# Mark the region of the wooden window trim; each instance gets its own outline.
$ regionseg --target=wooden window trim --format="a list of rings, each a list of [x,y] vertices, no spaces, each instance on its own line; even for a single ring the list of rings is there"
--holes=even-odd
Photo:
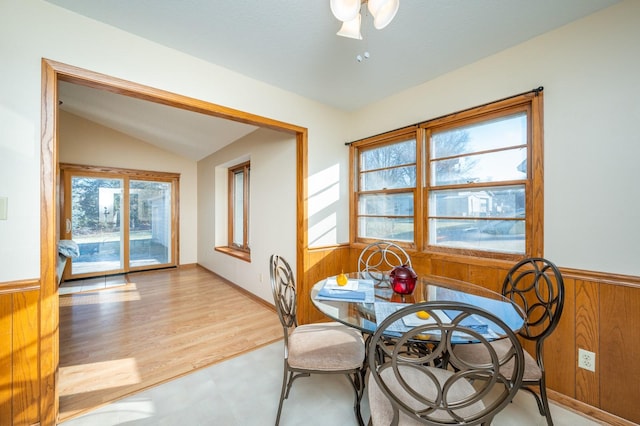
[[[215,251],[217,251],[225,254],[239,259],[250,263],[251,259],[250,252],[239,250],[231,247],[223,246],[215,247]]]
[[[250,160],[236,165],[228,169],[228,221],[227,225],[228,231],[228,240],[227,247],[221,247],[215,249],[238,258],[250,260],[249,231],[249,224],[250,220],[249,216],[250,194]],[[240,172],[244,174],[243,185],[243,242],[242,247],[233,244],[234,220],[235,206],[234,199],[235,181],[234,176]]]

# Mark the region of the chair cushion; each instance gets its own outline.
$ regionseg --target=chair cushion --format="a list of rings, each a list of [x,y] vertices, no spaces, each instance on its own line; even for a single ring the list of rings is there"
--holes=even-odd
[[[362,367],[365,355],[364,340],[361,333],[357,330],[336,322],[302,325],[295,328],[289,337],[288,348],[288,363],[291,368],[310,370],[331,371],[351,370]]]
[[[393,418],[393,410],[391,402],[381,390],[377,382],[369,373],[367,385],[372,425],[389,426]],[[434,401],[437,396],[437,392],[434,382],[427,375],[407,366],[400,366],[399,370],[405,380],[413,389],[417,390],[424,399]],[[386,368],[380,375],[392,393],[412,409],[419,410],[426,408],[427,406],[413,398],[400,385],[391,368]],[[448,402],[454,402],[476,393],[474,387],[465,379],[455,380],[447,394]],[[467,407],[456,410],[456,414],[465,418],[471,417],[486,408],[481,400]],[[433,375],[440,385],[444,384],[453,374],[452,372],[441,368],[431,367],[426,367]],[[450,415],[444,410],[437,410],[429,415],[429,419],[445,423],[455,423]],[[407,425],[423,425],[424,423],[413,419],[401,410],[398,424]]]
[[[481,345],[469,344],[459,344],[454,347],[454,352],[455,356],[472,363],[482,363],[489,362],[488,353]],[[527,351],[523,351],[525,359],[523,381],[537,381],[541,379],[542,375],[541,370],[536,361]],[[512,346],[508,339],[499,339],[490,343],[499,357],[503,356]],[[510,378],[513,370],[513,359],[502,366],[500,370],[505,377]]]

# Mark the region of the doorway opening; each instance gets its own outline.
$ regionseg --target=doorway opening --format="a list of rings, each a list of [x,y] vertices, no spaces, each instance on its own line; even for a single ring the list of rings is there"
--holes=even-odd
[[[40,400],[40,424],[56,424],[59,408],[57,375],[59,363],[59,307],[56,262],[58,253],[57,244],[61,237],[60,221],[61,213],[57,202],[60,189],[60,177],[58,173],[58,82],[65,82],[81,85],[191,111],[288,133],[296,136],[297,173],[296,216],[297,223],[302,224],[307,216],[307,189],[304,183],[308,175],[307,152],[307,129],[286,123],[142,85],[47,59],[42,59],[41,166],[41,215],[40,254],[41,260],[40,277],[41,287],[39,308],[40,312],[39,343],[38,347]],[[298,228],[297,246],[298,274],[303,275],[305,268],[305,249],[308,241],[307,228]]]

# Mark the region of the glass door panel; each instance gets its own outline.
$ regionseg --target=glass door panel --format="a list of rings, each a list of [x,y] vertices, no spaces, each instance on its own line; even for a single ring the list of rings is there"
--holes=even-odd
[[[136,180],[131,180],[129,190],[129,250],[130,264],[132,268],[171,263],[172,243],[171,227],[172,221],[172,183],[163,182]]]
[[[80,251],[80,256],[71,260],[71,274],[75,276],[100,272],[115,272],[123,270],[124,266],[123,257],[123,230],[121,224],[123,189],[123,179],[116,179],[73,176],[71,180],[71,228],[73,240],[78,244]]]

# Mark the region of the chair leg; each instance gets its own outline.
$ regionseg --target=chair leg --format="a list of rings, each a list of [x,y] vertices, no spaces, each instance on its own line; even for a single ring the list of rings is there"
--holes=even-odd
[[[364,426],[364,424],[361,413],[361,401],[364,391],[364,382],[361,371],[357,371],[351,374],[346,374],[354,390],[355,401],[354,404],[354,412],[359,426]]]
[[[521,389],[527,391],[533,395],[537,404],[540,415],[545,417],[547,422],[547,426],[553,426],[553,421],[550,412],[547,395],[545,382],[543,378],[537,385],[540,391],[540,395],[528,386],[521,387]]]
[[[542,402],[544,411],[543,415],[545,415],[547,422],[547,426],[553,426],[553,422],[550,411],[546,389],[546,385],[545,380],[543,375],[540,385],[540,395]]]
[[[364,424],[361,413],[361,402],[364,392],[364,380],[362,371],[359,370],[349,374],[345,374],[352,386],[354,390],[355,401],[354,406],[354,412],[359,426],[364,426]],[[290,371],[285,359],[282,387],[275,425],[278,426],[280,421],[284,400],[288,398],[290,390],[295,379],[302,377],[309,377],[311,373],[305,373]]]
[[[289,375],[287,369],[286,361],[285,361],[282,386],[279,403],[276,420],[275,425],[278,426],[280,421],[281,413],[285,396],[285,390],[288,395],[288,390],[290,386],[286,385],[290,380],[290,376],[294,373],[290,372]]]

